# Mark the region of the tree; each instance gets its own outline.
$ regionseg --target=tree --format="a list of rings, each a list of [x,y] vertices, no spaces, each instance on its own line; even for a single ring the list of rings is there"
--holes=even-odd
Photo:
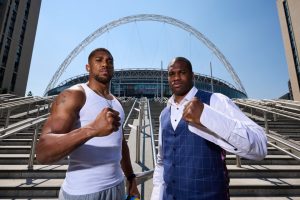
[[[30,90],[27,94],[27,96],[33,96],[32,92]]]

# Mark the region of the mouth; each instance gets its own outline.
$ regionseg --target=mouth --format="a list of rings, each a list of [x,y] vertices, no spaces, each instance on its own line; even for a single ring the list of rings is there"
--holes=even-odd
[[[178,82],[174,82],[173,84],[172,82],[172,87],[175,88],[180,88],[182,85],[182,83]]]
[[[101,69],[100,74],[104,75],[108,75],[109,73],[109,71],[107,70],[102,70]]]

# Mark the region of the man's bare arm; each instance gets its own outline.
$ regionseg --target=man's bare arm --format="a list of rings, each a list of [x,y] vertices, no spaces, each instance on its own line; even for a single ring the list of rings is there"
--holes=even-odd
[[[63,158],[83,143],[95,136],[104,136],[109,134],[118,129],[120,125],[118,112],[108,108],[103,109],[102,111],[92,123],[78,129],[72,130],[78,118],[80,109],[85,104],[85,96],[83,91],[77,90],[66,90],[59,95],[53,104],[51,110],[51,114],[45,123],[38,143],[36,152],[38,161],[43,164],[48,164],[53,163]]]
[[[128,177],[134,173],[132,168],[130,156],[129,149],[126,141],[123,135],[122,148],[122,155],[121,166],[126,177]],[[137,188],[136,182],[135,178],[133,178],[129,181],[128,182],[128,194],[134,196],[132,195],[139,197],[140,199],[140,194]]]

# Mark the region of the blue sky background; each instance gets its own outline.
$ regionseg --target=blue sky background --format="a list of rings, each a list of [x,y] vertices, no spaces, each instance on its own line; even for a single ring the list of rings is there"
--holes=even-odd
[[[275,0],[186,0],[154,0],[150,1],[142,0],[112,0],[108,1],[92,0],[81,1],[67,0],[43,0],[39,19],[27,88],[27,92],[32,91],[33,95],[42,95],[53,75],[60,65],[73,49],[91,33],[114,20],[132,15],[143,14],[156,14],[175,18],[195,28],[209,39],[220,50],[230,63],[241,80],[250,98],[263,99],[270,99],[277,98],[288,91],[287,83],[289,78]],[[58,84],[63,81],[74,76],[86,73],[85,66],[90,51],[97,47],[107,47],[114,56],[116,69],[135,68],[160,68],[161,61],[165,70],[170,60],[176,56],[184,56],[192,61],[194,72],[209,75],[209,63],[212,62],[213,70],[213,76],[217,77],[235,85],[231,77],[217,57],[200,41],[188,32],[172,25],[159,22],[143,21],[145,22],[133,22],[119,26],[103,34],[86,47],[71,63],[59,80]]]

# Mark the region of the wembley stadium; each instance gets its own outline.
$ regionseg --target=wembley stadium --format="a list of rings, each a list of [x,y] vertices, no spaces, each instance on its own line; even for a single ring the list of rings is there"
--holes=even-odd
[[[154,98],[155,97],[171,97],[171,92],[168,85],[167,74],[167,70],[155,69],[151,69],[129,69],[115,70],[114,76],[111,82],[111,92],[116,96],[121,97],[119,96],[135,97],[139,98],[140,97]],[[223,80],[219,79],[215,77],[212,78],[206,75],[200,74],[195,73],[194,85],[199,89],[221,93],[231,98],[246,98],[247,96],[245,93],[239,90],[233,85]],[[57,86],[48,91],[47,94],[48,96],[55,95],[68,88],[74,85],[79,83],[83,83],[88,81],[88,74],[83,74],[68,79],[62,82]]]

